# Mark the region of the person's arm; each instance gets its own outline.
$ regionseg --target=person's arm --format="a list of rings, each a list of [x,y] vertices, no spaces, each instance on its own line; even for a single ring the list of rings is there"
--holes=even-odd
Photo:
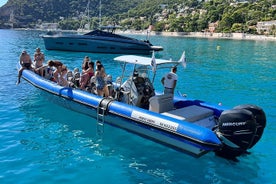
[[[165,78],[163,77],[162,77],[161,82],[164,86],[164,82]]]
[[[174,91],[177,83],[178,77],[177,75],[174,76],[173,87],[173,91]]]
[[[103,72],[103,77],[106,77],[108,75],[104,72],[106,71]]]
[[[176,86],[177,80],[174,80],[173,83],[173,93],[174,91]]]
[[[42,52],[42,62],[46,61],[45,60],[45,56]]]
[[[96,76],[94,77],[97,77],[99,73],[97,70],[94,75]]]
[[[105,71],[105,68],[103,66],[102,77],[106,77],[107,75]]]
[[[33,63],[31,58],[29,54],[28,58],[29,56],[29,61],[32,66],[32,62]]]
[[[21,53],[19,60],[20,60],[20,63],[21,67],[23,63],[22,59],[23,61],[22,56],[22,55]]]
[[[88,61],[83,61],[82,66],[83,71],[84,70],[86,66],[87,64],[88,66]]]
[[[87,74],[88,73],[91,71],[91,68],[86,69],[88,70],[83,70],[83,74]]]

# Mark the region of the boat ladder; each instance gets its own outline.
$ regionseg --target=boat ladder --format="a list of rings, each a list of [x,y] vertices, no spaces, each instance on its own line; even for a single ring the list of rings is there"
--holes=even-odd
[[[96,127],[97,125],[96,130],[97,136],[102,137],[102,136],[104,133],[104,129],[105,117],[109,109],[108,108],[111,103],[114,100],[110,98],[103,98],[99,104],[99,106],[97,108],[97,122]]]
[[[101,136],[100,137],[104,134],[104,126],[105,116],[106,110],[107,110],[105,106],[98,106],[97,111],[97,123],[96,127],[97,125],[96,130],[97,136]]]

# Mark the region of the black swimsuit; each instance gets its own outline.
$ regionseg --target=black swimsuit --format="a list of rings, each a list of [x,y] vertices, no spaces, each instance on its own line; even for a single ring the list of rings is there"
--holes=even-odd
[[[31,65],[31,63],[23,63],[23,66],[28,69],[30,69]]]

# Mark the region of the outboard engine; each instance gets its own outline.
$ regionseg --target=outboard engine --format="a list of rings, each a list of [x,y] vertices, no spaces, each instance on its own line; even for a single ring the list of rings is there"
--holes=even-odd
[[[216,155],[226,158],[233,159],[238,156],[244,153],[258,142],[263,132],[266,122],[265,114],[262,109],[256,106],[248,105],[242,105],[234,108],[234,109],[223,111],[219,118],[218,127],[216,133],[224,145],[221,149],[216,151]]]
[[[264,129],[266,125],[266,117],[264,111],[259,107],[255,105],[245,104],[247,105],[240,105],[233,108],[236,109],[244,109],[248,110],[253,113],[255,120],[256,118],[257,127],[257,131],[254,138],[252,145],[251,144],[250,148],[254,146],[260,139],[262,136]]]

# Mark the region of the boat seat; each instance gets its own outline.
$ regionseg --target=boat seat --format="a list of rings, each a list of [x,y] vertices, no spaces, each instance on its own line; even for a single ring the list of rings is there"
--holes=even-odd
[[[150,98],[149,101],[150,105],[149,106],[149,110],[151,111],[160,113],[169,111],[173,110],[174,106],[173,101],[173,95],[171,94],[164,94],[162,95],[156,95]]]
[[[174,110],[172,110],[167,112],[161,113],[164,115],[168,116],[181,120],[191,122],[195,122],[202,119],[209,117],[213,115],[213,111],[210,109],[194,105],[193,105],[191,106],[190,106]]]

